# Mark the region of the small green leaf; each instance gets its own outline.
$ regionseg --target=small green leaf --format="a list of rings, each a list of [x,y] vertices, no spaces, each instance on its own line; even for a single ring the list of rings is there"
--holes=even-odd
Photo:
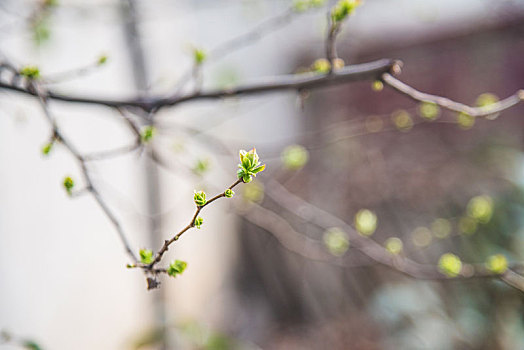
[[[46,144],[42,147],[42,151],[41,149],[42,154],[48,156],[51,151],[53,147],[54,143],[55,142],[50,142]]]
[[[154,261],[153,252],[152,250],[148,249],[140,249],[139,253],[140,259],[140,261],[144,264],[150,264]]]
[[[174,260],[169,266],[167,270],[168,275],[172,277],[176,277],[176,275],[181,274],[184,272],[187,267],[187,262],[179,260]]]

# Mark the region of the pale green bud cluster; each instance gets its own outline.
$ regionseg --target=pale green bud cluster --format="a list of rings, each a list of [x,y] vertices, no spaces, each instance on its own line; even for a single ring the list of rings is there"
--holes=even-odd
[[[97,62],[97,66],[98,65],[100,66],[105,64],[105,62],[106,64],[108,59],[107,55],[102,55],[98,58]]]
[[[296,12],[304,12],[310,9],[316,8],[320,7],[324,5],[326,0],[295,0],[293,3],[293,10]]]
[[[147,143],[151,141],[156,133],[156,131],[155,127],[150,125],[151,126],[148,126],[144,127],[141,133],[141,139],[143,143]]]
[[[428,101],[425,101],[420,104],[419,109],[420,116],[423,118],[431,121],[437,119],[440,114],[440,109],[438,105],[432,102]]]
[[[383,90],[384,86],[382,81],[378,80],[377,80],[372,83],[372,90],[378,92]]]
[[[505,272],[508,268],[508,262],[505,256],[501,254],[497,254],[489,257],[486,263],[486,265],[487,269],[495,273],[501,274]]]
[[[140,249],[139,251],[140,261],[144,264],[150,264],[154,261],[153,252],[152,250],[148,249]]]
[[[194,60],[197,65],[199,65],[203,63],[207,57],[207,56],[206,52],[202,49],[194,49]]]
[[[194,226],[198,229],[200,229],[203,224],[204,221],[202,217],[197,217],[194,222]]]
[[[232,198],[235,193],[232,189],[226,189],[224,193],[224,196],[227,198]]]
[[[33,79],[31,80],[38,79],[40,76],[40,72],[38,67],[34,66],[26,66],[22,68],[19,73],[23,76],[29,79]]]
[[[348,249],[350,244],[349,239],[347,233],[338,228],[330,228],[324,233],[323,238],[324,243],[332,255],[337,256],[341,256],[345,254]]]
[[[360,209],[355,216],[354,222],[356,230],[363,236],[371,236],[375,232],[377,225],[378,221],[377,217],[375,213],[367,209]]]
[[[356,8],[360,5],[361,1],[359,0],[340,0],[333,8],[331,12],[331,17],[334,25],[344,20],[355,11]]]
[[[454,277],[458,276],[462,269],[462,263],[459,257],[451,253],[446,253],[441,256],[438,263],[438,267],[440,272],[450,277]]]
[[[401,253],[403,249],[403,242],[397,237],[391,237],[386,240],[385,245],[387,251],[394,255],[397,255]]]
[[[206,197],[206,193],[203,191],[194,191],[194,201],[197,206],[200,207],[204,206],[207,202]]]
[[[167,269],[167,274],[172,277],[176,277],[176,275],[182,274],[187,267],[187,262],[179,260],[176,260],[171,263]]]
[[[69,177],[64,178],[63,183],[63,185],[68,194],[71,195],[72,193],[72,189],[73,189],[75,185],[74,181],[71,177],[67,176]]]
[[[256,177],[256,174],[263,171],[266,167],[265,164],[261,165],[258,155],[255,148],[254,148],[249,151],[241,150],[239,153],[240,160],[239,169],[237,173],[238,177],[241,178],[244,183],[248,183],[252,181],[253,177]]]

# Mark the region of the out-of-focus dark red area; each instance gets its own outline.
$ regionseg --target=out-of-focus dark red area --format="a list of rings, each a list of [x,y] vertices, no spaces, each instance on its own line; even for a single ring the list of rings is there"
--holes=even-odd
[[[380,92],[374,92],[368,82],[313,91],[305,101],[304,131],[314,135],[309,142],[311,160],[303,171],[287,183],[288,189],[314,204],[350,222],[360,208],[373,209],[379,217],[378,229],[373,238],[381,243],[391,236],[401,237],[407,255],[422,263],[435,264],[442,253],[450,251],[473,263],[483,262],[490,253],[503,252],[513,260],[522,260],[524,197],[524,106],[519,106],[505,112],[495,120],[477,120],[471,129],[464,130],[455,123],[457,115],[442,110],[438,121],[426,122],[418,115],[418,104],[386,87]],[[231,330],[244,335],[269,349],[509,349],[508,344],[524,344],[523,294],[492,280],[436,282],[415,281],[381,266],[342,268],[308,260],[284,250],[272,236],[248,223],[243,224],[243,256],[238,268],[239,309],[232,312],[242,321]],[[447,30],[428,38],[413,33],[408,40],[390,41],[381,45],[359,46],[357,52],[350,45],[339,48],[341,58],[351,57],[351,64],[386,57],[400,59],[405,63],[399,78],[422,91],[444,96],[472,105],[480,94],[490,92],[503,99],[524,86],[524,18],[508,9],[498,22],[477,24],[451,33]],[[461,234],[457,226],[470,198],[479,195],[489,195],[495,201],[493,219],[470,235]],[[436,218],[446,218],[454,225],[451,235],[444,239],[429,236],[430,244],[417,245],[416,228],[428,228]],[[321,239],[322,230],[309,227],[266,198],[265,203],[289,218],[299,232]],[[409,131],[398,131],[390,116],[399,108],[409,112],[415,124]],[[316,58],[305,52],[298,52],[296,66],[307,66]],[[378,132],[369,131],[369,123],[378,120],[381,126]],[[350,249],[347,254],[360,254]]]

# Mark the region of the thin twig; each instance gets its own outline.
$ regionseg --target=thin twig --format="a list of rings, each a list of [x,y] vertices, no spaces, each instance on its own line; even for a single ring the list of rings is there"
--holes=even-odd
[[[524,101],[524,90],[522,89],[513,94],[512,96],[490,105],[482,107],[472,107],[452,100],[448,98],[429,94],[421,92],[397,79],[388,73],[384,73],[380,79],[395,90],[407,96],[416,101],[423,102],[431,102],[443,108],[454,112],[467,114],[472,117],[485,117],[499,113],[512,107],[523,101]]]
[[[191,228],[195,227],[195,221],[203,208],[220,198],[225,197],[225,192],[219,194],[208,200],[205,204],[201,206],[197,206],[194,214],[191,220],[187,226],[186,226],[169,240],[165,240],[163,245],[161,249],[157,253],[154,260],[151,264],[147,265],[147,268],[150,269],[156,265],[162,258],[165,253],[168,249],[171,244],[176,241],[186,232]],[[232,189],[239,184],[243,182],[241,178],[238,178],[232,185],[227,188]]]

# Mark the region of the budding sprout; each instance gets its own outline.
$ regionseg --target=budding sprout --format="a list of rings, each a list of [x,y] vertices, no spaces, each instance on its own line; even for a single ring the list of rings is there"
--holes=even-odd
[[[252,181],[253,177],[256,177],[256,174],[263,171],[267,165],[260,163],[258,155],[255,148],[254,148],[249,151],[240,150],[239,154],[240,160],[239,169],[237,173],[239,179],[240,177],[244,183],[248,183]]]
[[[197,217],[194,222],[194,226],[198,229],[200,229],[203,224],[204,221],[202,217]]]
[[[107,62],[108,58],[106,55],[103,55],[99,57],[97,61],[97,65],[103,65]]]
[[[182,274],[187,267],[187,262],[179,260],[174,260],[169,266],[167,270],[167,274],[172,277],[176,277],[176,275],[181,274]]]
[[[19,73],[23,76],[29,79],[33,79],[31,80],[38,79],[40,76],[40,72],[38,67],[34,66],[26,66],[22,68]]]
[[[196,64],[199,65],[203,63],[205,61],[206,57],[207,56],[205,51],[201,49],[195,49],[194,52],[194,59]]]
[[[235,192],[234,191],[230,189],[226,189],[224,193],[224,196],[227,198],[232,198]]]
[[[154,259],[152,250],[148,249],[140,249],[139,253],[140,259],[140,261],[144,264],[150,264],[152,263]]]
[[[203,191],[195,191],[194,194],[194,201],[197,206],[200,207],[204,206],[207,202],[206,197],[206,193]]]
[[[156,130],[154,126],[147,126],[145,127],[144,127],[141,133],[141,139],[143,143],[147,143],[151,141],[153,138],[156,132]]]
[[[73,194],[72,193],[72,190],[75,185],[75,184],[72,178],[68,176],[69,177],[64,178],[63,183],[63,185],[69,195]]]

